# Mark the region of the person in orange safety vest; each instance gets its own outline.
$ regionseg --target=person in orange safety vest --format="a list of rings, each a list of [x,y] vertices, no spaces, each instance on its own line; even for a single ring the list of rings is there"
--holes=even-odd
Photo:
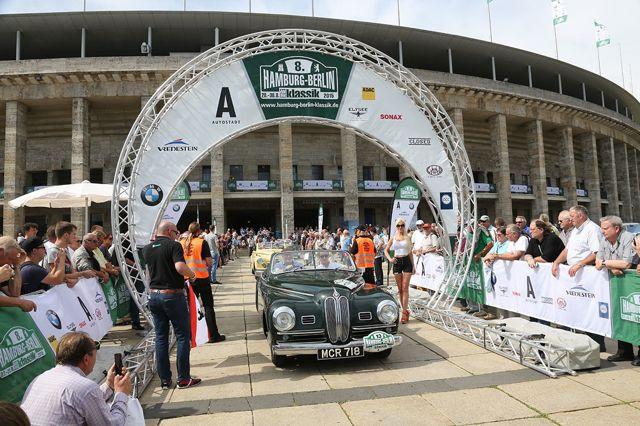
[[[354,254],[356,265],[362,273],[363,278],[367,284],[375,284],[374,272],[375,252],[375,246],[372,237],[365,226],[361,225],[357,231],[357,235],[351,247],[351,254]]]

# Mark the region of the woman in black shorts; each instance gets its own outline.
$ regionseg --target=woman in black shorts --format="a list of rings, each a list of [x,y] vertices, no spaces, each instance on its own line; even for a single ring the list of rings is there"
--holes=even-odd
[[[404,219],[397,219],[395,224],[396,231],[392,239],[388,243],[385,248],[385,255],[389,261],[393,264],[393,271],[399,294],[400,301],[403,311],[401,319],[401,323],[407,323],[409,319],[408,300],[409,302],[409,286],[410,278],[413,273],[413,261],[411,255],[411,242],[406,231],[406,225]],[[390,257],[390,250],[394,250],[394,256]]]

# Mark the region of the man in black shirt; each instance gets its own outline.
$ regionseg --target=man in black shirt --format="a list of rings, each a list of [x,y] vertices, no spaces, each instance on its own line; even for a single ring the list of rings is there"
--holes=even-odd
[[[184,291],[184,277],[195,280],[196,274],[186,265],[182,247],[175,239],[179,234],[176,225],[168,221],[162,221],[157,230],[157,239],[143,248],[143,256],[146,262],[150,284],[149,308],[153,316],[156,334],[155,348],[156,364],[161,383],[163,389],[169,389],[171,385],[171,372],[169,364],[169,323],[173,325],[177,341],[177,356],[178,388],[185,388],[197,385],[202,380],[190,377],[190,330],[188,306]]]
[[[48,271],[40,265],[46,254],[44,243],[39,237],[31,237],[21,241],[20,246],[26,253],[26,259],[20,266],[20,273],[22,280],[21,294],[28,294],[40,290],[48,290],[54,285],[64,284],[65,266],[65,259],[66,253],[59,250],[57,259],[52,269]]]
[[[530,225],[531,238],[525,255],[525,259],[531,268],[537,267],[537,263],[551,263],[555,261],[565,248],[565,246],[561,239],[551,230],[548,224],[540,220],[533,220]]]

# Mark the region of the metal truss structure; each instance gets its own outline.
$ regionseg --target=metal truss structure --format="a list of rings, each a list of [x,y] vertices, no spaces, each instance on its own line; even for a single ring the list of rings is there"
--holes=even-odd
[[[423,113],[432,126],[446,151],[454,176],[453,194],[457,201],[459,218],[462,229],[476,220],[476,201],[471,166],[461,137],[444,108],[423,82],[397,61],[376,49],[348,37],[326,32],[297,29],[258,32],[227,41],[197,56],[178,70],[159,87],[143,108],[133,125],[126,139],[116,168],[112,206],[112,225],[115,249],[127,286],[144,316],[153,324],[148,307],[148,280],[142,268],[133,236],[136,225],[133,204],[140,201],[136,196],[139,192],[136,182],[137,170],[146,151],[149,138],[172,105],[204,78],[221,68],[250,56],[268,52],[292,50],[310,51],[333,55],[364,66],[393,84],[406,94]],[[432,304],[442,310],[452,306],[463,283],[469,267],[476,234],[472,228],[467,242],[462,249],[452,248],[446,234],[454,234],[458,230],[446,229],[440,211],[440,206],[430,194],[426,185],[419,178],[415,170],[409,170],[425,195],[436,222],[447,231],[441,240],[448,259],[442,291]],[[398,153],[390,149],[381,141],[336,121],[304,117],[287,117],[282,119],[268,120],[259,125],[246,128],[217,143],[216,146],[256,129],[284,122],[308,122],[350,129],[362,137],[371,141],[402,164],[404,160]],[[136,364],[141,375],[137,380],[145,386],[150,379],[145,366],[151,366],[153,333],[150,333],[129,357]],[[171,193],[204,156],[209,154],[210,150],[203,153],[174,184]],[[133,257],[135,265],[129,265],[124,261],[126,257]],[[165,207],[170,197],[166,197],[161,207]],[[158,214],[156,224],[161,220]]]
[[[450,310],[443,310],[430,307],[427,299],[417,298],[410,298],[410,308],[414,317],[484,348],[554,378],[564,374],[576,375],[576,372],[569,367],[570,355],[569,350],[546,341],[544,335],[504,331],[504,325],[497,321],[488,321],[458,312]]]

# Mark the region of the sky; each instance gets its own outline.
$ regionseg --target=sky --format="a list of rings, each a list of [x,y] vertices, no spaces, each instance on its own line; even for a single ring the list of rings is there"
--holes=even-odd
[[[312,3],[315,16],[398,25],[398,3],[400,25],[410,27],[455,34],[489,41],[489,27],[487,0],[54,0],[0,0],[0,13],[40,13],[44,11],[66,11],[141,10],[184,10],[196,10],[249,11],[261,13],[312,15]],[[626,89],[640,99],[640,0],[562,0],[568,15],[567,21],[556,26],[560,60],[598,73],[598,66],[594,20],[606,25],[611,39],[611,45],[599,48],[602,75]],[[493,42],[538,53],[551,57],[556,57],[552,19],[551,0],[494,0],[490,3]]]

